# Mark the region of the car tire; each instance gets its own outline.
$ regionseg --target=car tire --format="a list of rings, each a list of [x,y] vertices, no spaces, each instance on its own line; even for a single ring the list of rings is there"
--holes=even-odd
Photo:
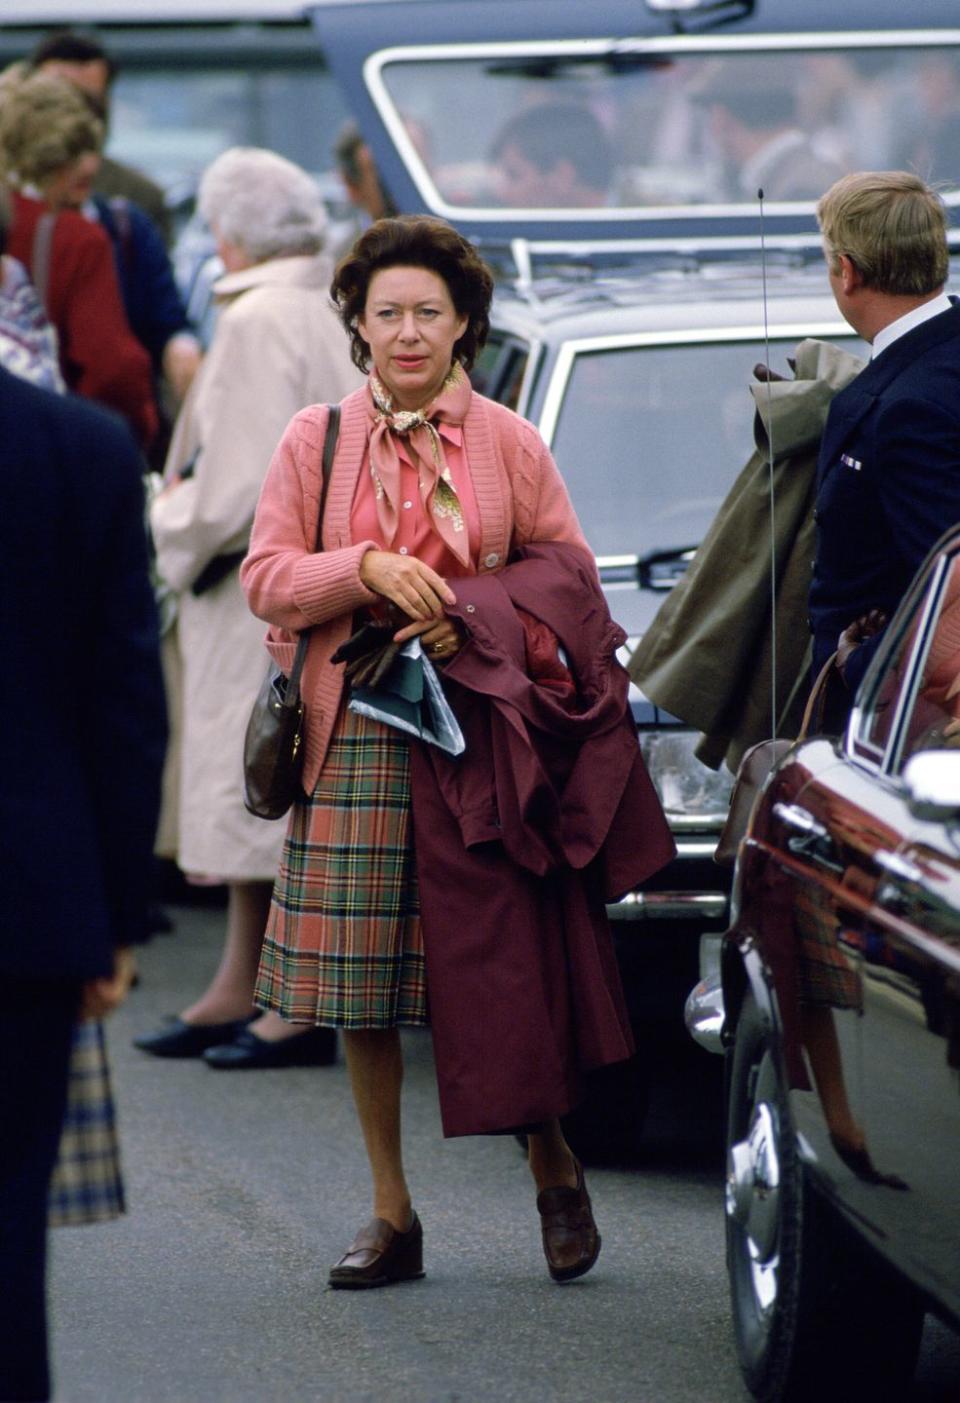
[[[727,1260],[734,1328],[741,1369],[749,1391],[763,1403],[803,1403],[868,1397],[874,1402],[903,1399],[916,1364],[924,1318],[923,1299],[859,1241],[836,1209],[832,1209],[810,1184],[801,1159],[772,1029],[749,992],[743,1004],[733,1047],[727,1053],[727,1171],[726,1216]]]

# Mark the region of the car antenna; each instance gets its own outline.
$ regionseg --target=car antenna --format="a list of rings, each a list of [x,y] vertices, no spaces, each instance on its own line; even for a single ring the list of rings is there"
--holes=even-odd
[[[764,192],[761,186],[758,192],[763,315],[764,355],[768,416],[767,428],[768,448],[768,468],[770,519],[770,563],[771,661],[771,738],[776,739],[778,724],[777,688],[776,555],[773,428],[772,413],[772,389],[769,336],[764,208]]]

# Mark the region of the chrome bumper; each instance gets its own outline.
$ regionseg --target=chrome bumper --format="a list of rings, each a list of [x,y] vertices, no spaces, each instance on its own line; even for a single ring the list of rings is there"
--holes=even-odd
[[[613,921],[635,921],[669,919],[720,919],[726,916],[728,908],[728,896],[721,892],[698,893],[680,890],[646,891],[629,893],[618,902],[607,906],[608,918]]]

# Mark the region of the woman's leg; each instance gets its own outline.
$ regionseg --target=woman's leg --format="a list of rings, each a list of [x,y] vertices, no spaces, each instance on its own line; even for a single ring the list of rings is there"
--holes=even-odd
[[[800,1006],[801,1035],[809,1060],[829,1131],[842,1142],[854,1148],[864,1148],[864,1134],[850,1107],[832,1008],[803,1002]]]
[[[406,1232],[411,1222],[411,1199],[402,1164],[400,1099],[403,1076],[402,1054],[398,1029],[343,1030],[343,1040],[354,1099],[370,1165],[373,1186],[374,1216],[384,1219],[400,1232]]]
[[[232,882],[228,889],[227,928],[225,942],[218,969],[204,994],[180,1015],[186,1022],[199,1025],[224,1023],[250,1015],[253,1008],[253,992],[272,891],[272,882]]]
[[[583,1275],[591,1269],[597,1260],[601,1245],[582,1171],[563,1134],[559,1120],[553,1119],[542,1124],[537,1132],[528,1135],[529,1164],[537,1186],[537,1209],[540,1216],[543,1247],[550,1275],[556,1282],[568,1281]]]
[[[543,1123],[538,1132],[528,1134],[528,1161],[538,1190],[551,1187],[575,1187],[578,1183],[575,1157],[565,1139],[559,1120],[554,1119]]]

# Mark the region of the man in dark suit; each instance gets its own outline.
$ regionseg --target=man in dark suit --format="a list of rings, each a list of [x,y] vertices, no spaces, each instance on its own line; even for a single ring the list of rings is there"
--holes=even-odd
[[[44,1282],[47,1191],[63,1118],[72,1026],[82,1012],[101,1016],[119,1002],[130,982],[132,963],[127,947],[143,938],[165,734],[165,716],[154,603],[149,580],[139,453],[120,420],[80,400],[40,390],[0,369],[0,640],[4,667],[0,706],[0,959],[4,991],[0,1025],[0,1399],[29,1400],[49,1398]]]
[[[829,189],[817,206],[833,294],[844,318],[873,349],[871,361],[832,402],[820,449],[816,506],[817,544],[810,598],[810,624],[814,638],[814,666],[817,671],[839,644],[839,661],[850,701],[878,644],[884,624],[897,608],[915,572],[944,530],[960,520],[960,307],[943,293],[948,267],[945,212],[941,199],[918,178],[904,171],[846,175]]]

